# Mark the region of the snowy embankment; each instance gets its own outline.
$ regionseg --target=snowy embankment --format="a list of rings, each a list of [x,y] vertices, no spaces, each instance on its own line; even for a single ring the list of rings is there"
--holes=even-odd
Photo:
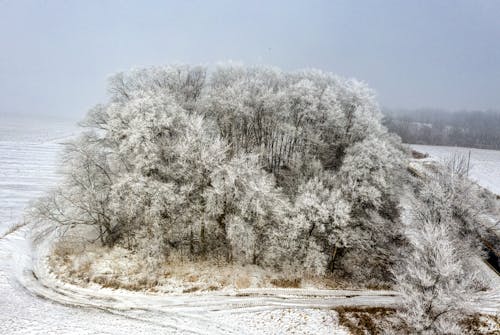
[[[468,156],[470,150],[470,168],[469,177],[474,180],[480,185],[488,189],[492,192],[500,195],[500,151],[469,148],[440,146],[416,145],[411,145],[412,148],[423,153],[428,153],[431,158],[441,161],[445,160],[455,155],[463,155]]]
[[[416,161],[437,161],[441,163],[445,162],[455,155],[461,155],[468,157],[470,152],[470,166],[469,177],[481,186],[500,196],[500,151],[458,147],[419,145],[411,144],[411,148],[422,153],[426,153],[430,156],[423,160]],[[492,289],[484,294],[478,309],[484,313],[493,314],[500,314],[500,277],[481,259],[477,258],[472,261],[480,275],[483,279]],[[500,237],[500,226],[494,224],[500,219],[497,214],[491,214],[488,218],[492,223],[491,228],[495,230]]]

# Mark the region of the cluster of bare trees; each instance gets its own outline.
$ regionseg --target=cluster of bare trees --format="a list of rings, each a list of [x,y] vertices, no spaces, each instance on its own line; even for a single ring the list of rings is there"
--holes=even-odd
[[[154,263],[180,251],[189,258],[216,258],[279,268],[291,267],[320,274],[336,270],[353,275],[386,276],[392,253],[389,241],[397,238],[397,183],[404,161],[403,151],[397,139],[389,135],[381,125],[381,115],[372,93],[363,83],[315,71],[284,72],[273,68],[225,65],[208,72],[203,67],[173,66],[144,69],[116,75],[110,80],[110,101],[91,110],[81,125],[86,129],[80,137],[69,145],[65,157],[64,181],[59,188],[38,204],[36,211],[38,218],[56,223],[59,227],[88,226],[93,228],[96,239],[109,246],[117,244],[144,254]]]

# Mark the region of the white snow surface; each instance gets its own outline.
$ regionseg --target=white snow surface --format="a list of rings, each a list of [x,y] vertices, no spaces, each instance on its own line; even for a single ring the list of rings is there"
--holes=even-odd
[[[500,195],[500,151],[469,148],[441,146],[417,145],[412,144],[411,147],[416,150],[423,153],[428,153],[431,158],[441,161],[445,160],[451,157],[455,154],[462,155],[468,155],[470,150],[470,170],[469,177],[480,185],[499,195]]]

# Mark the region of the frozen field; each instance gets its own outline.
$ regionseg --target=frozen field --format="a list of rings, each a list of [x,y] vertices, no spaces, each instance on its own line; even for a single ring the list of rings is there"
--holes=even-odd
[[[0,115],[0,235],[13,224],[22,220],[22,214],[27,204],[32,200],[43,194],[45,190],[57,181],[57,168],[58,154],[61,148],[61,143],[76,133],[76,128],[72,123],[61,121],[55,122],[41,119],[29,122],[23,118],[4,117]]]
[[[482,186],[495,193],[500,195],[500,151],[477,149],[473,149],[457,147],[436,146],[418,145],[411,145],[412,148],[423,153],[428,153],[433,158],[439,160],[445,160],[455,154],[464,155],[468,155],[470,149],[471,151],[471,162],[470,177],[476,181]]]

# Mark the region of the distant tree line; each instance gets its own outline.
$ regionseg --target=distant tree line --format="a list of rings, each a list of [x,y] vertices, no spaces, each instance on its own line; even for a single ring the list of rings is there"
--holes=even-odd
[[[500,111],[458,111],[454,112],[434,109],[423,109],[419,110],[384,110],[385,118],[384,123],[390,131],[398,134],[404,143],[469,147],[500,150]]]

